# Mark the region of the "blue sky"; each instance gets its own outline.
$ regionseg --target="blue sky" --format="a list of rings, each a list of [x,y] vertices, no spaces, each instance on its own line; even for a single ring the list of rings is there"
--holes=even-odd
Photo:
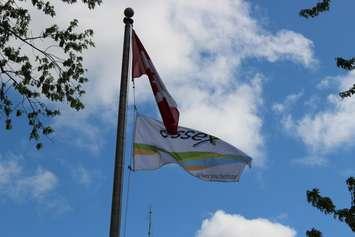
[[[298,10],[311,5],[309,1],[267,1],[221,0],[217,2],[205,0],[187,1],[156,0],[145,3],[138,1],[107,1],[92,13],[79,4],[66,9],[59,5],[56,21],[61,25],[75,15],[84,25],[95,29],[96,48],[86,52],[89,82],[87,86],[86,110],[79,113],[63,108],[63,115],[52,122],[57,131],[52,142],[45,140],[44,149],[37,152],[27,138],[28,128],[20,122],[16,123],[13,130],[0,132],[0,237],[35,236],[107,236],[109,228],[117,108],[123,33],[122,12],[127,5],[135,8],[134,26],[161,76],[180,108],[181,125],[208,132],[230,142],[254,158],[253,167],[244,171],[240,183],[208,183],[192,177],[177,166],[171,165],[155,171],[130,173],[129,199],[125,204],[124,223],[127,236],[147,236],[148,208],[153,208],[153,237],[205,237],[270,236],[283,237],[304,236],[307,229],[317,227],[327,236],[351,236],[350,228],[329,217],[325,216],[306,202],[305,190],[318,186],[323,194],[331,196],[339,208],[350,205],[350,196],[345,187],[345,178],[355,174],[353,157],[355,133],[355,99],[340,100],[336,93],[349,87],[355,82],[355,74],[336,69],[335,56],[351,57],[354,32],[350,30],[355,3],[335,2],[330,12],[313,19],[306,20],[298,16]],[[155,118],[160,118],[146,77],[136,80],[136,97],[139,111]],[[40,29],[42,21],[40,16],[34,16],[34,29]],[[128,122],[128,142],[131,138],[132,122]],[[130,89],[130,116],[132,111],[133,93]],[[130,155],[128,151],[125,163],[129,163]],[[126,182],[129,173],[126,169]]]

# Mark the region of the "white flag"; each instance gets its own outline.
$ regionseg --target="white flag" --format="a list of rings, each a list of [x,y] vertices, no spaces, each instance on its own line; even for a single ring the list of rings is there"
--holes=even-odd
[[[238,149],[214,136],[193,129],[182,127],[178,127],[177,135],[168,134],[162,122],[139,115],[137,117],[134,144],[134,170],[150,170],[157,169],[166,164],[173,163],[177,163],[192,175],[207,181],[238,181],[242,172],[246,165],[250,165],[252,159],[247,155]]]

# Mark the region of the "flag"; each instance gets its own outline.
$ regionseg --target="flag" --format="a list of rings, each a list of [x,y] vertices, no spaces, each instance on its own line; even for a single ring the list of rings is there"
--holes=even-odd
[[[174,100],[169,93],[166,88],[155,68],[149,56],[141,42],[135,32],[136,31],[132,31],[132,50],[133,54],[132,73],[132,78],[138,78],[144,74],[148,76],[151,87],[163,121],[166,129],[169,134],[176,134],[178,125],[179,115],[179,111],[177,110],[177,106]]]
[[[251,165],[251,158],[240,150],[216,137],[193,129],[182,127],[178,127],[176,135],[169,135],[161,122],[141,115],[137,115],[134,142],[134,162],[133,166],[134,170],[152,170],[157,169],[166,164],[172,163],[179,164],[185,170],[192,175],[207,181],[239,181],[240,176],[246,165]]]

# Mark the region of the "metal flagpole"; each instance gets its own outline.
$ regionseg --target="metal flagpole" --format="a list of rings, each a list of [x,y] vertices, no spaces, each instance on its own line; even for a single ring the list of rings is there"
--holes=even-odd
[[[123,51],[120,92],[119,103],[118,120],[117,124],[116,145],[115,160],[114,175],[113,188],[112,201],[111,214],[110,233],[110,237],[119,237],[120,235],[122,193],[123,185],[123,175],[124,171],[123,162],[124,158],[125,130],[126,104],[127,106],[127,94],[128,74],[130,54],[130,46],[131,28],[133,23],[133,19],[134,11],[130,8],[125,8],[124,13],[125,17],[123,21],[125,24]]]

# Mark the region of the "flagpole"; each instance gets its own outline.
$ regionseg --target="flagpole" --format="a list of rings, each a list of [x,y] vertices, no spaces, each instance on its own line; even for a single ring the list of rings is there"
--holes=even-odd
[[[118,120],[117,124],[116,145],[115,159],[114,174],[113,189],[112,198],[111,217],[110,228],[110,237],[120,237],[121,212],[122,204],[123,175],[124,171],[123,160],[124,160],[125,128],[126,109],[127,101],[127,91],[129,62],[131,29],[133,22],[133,18],[134,12],[132,8],[126,8],[124,11],[125,18],[123,20],[125,26],[123,48],[123,53],[121,73],[120,95],[119,100]]]

